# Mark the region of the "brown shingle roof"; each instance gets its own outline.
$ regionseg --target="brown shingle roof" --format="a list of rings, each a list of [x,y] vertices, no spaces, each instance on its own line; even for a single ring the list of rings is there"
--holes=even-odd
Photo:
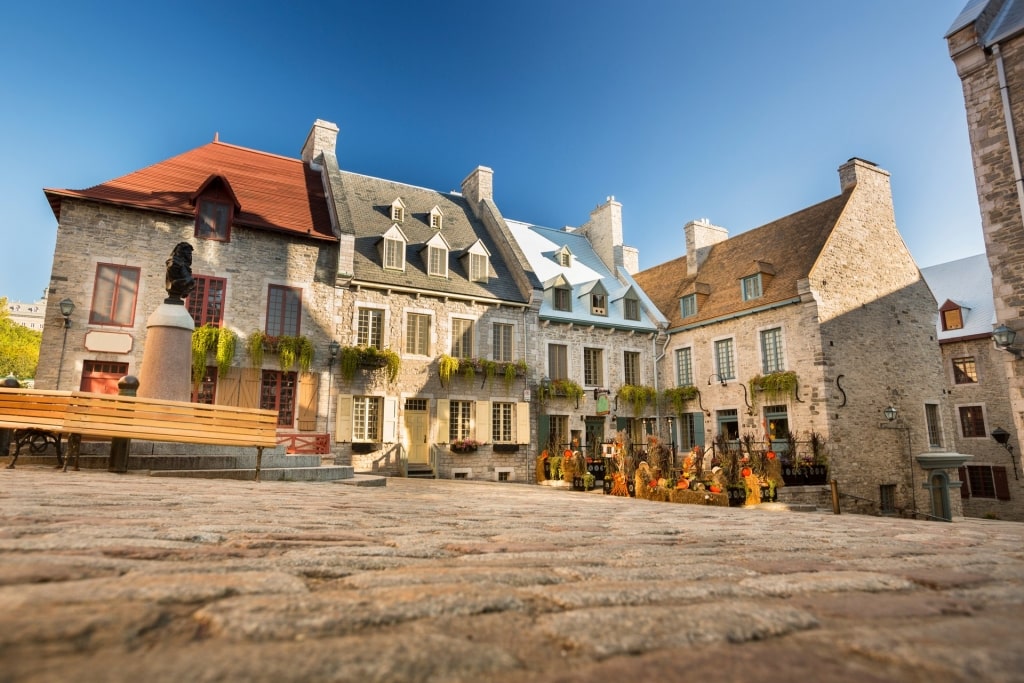
[[[636,274],[634,278],[668,319],[670,328],[692,324],[797,297],[797,280],[807,277],[847,203],[851,193],[847,191],[841,195],[714,245],[697,275],[688,272],[686,256],[680,257]],[[774,277],[766,278],[762,296],[749,302],[742,299],[740,279],[758,272],[757,261],[770,265],[775,271]],[[679,302],[680,297],[694,292],[696,281],[710,286],[710,293],[700,306],[696,316],[681,318]]]
[[[330,216],[320,175],[301,161],[215,141],[107,182],[82,190],[45,189],[45,193],[59,221],[61,198],[73,197],[137,208],[183,215],[194,215],[194,206],[191,200],[195,192],[214,175],[225,177],[236,197],[241,209],[235,216],[235,225],[302,235],[317,239],[336,240],[331,227]]]

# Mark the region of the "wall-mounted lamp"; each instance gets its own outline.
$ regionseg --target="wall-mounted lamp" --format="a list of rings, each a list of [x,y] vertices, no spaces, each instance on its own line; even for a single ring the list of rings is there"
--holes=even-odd
[[[725,378],[720,375],[719,373],[714,373],[708,377],[708,386],[712,385],[712,379],[717,377],[721,385],[721,386],[725,387],[727,383]]]
[[[62,345],[58,366],[58,371],[56,383],[56,389],[60,390],[60,383],[68,330],[71,325],[70,317],[75,309],[75,303],[69,298],[65,298],[59,302],[59,308],[64,320],[64,331]]]
[[[329,358],[328,359],[328,367],[331,368],[336,360],[339,354],[340,350],[340,344],[336,341],[332,340],[328,345]]]
[[[891,422],[895,421],[898,415],[898,411],[897,408],[890,404],[888,407],[883,410],[883,414],[887,421]]]
[[[1015,476],[1015,479],[1019,479],[1018,472],[1016,466],[1016,460],[1013,455],[1013,446],[1009,443],[1010,433],[1001,428],[996,428],[991,434],[994,440],[1008,451],[1012,462]]]
[[[1017,360],[1024,358],[1024,348],[1013,346],[1016,336],[1016,332],[1005,325],[1001,325],[994,329],[992,334],[994,343],[996,348],[1013,354]]]

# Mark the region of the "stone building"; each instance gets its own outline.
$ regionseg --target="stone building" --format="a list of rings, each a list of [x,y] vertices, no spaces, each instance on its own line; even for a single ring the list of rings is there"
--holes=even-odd
[[[46,294],[44,291],[43,298],[33,302],[7,301],[7,309],[10,321],[14,323],[33,330],[41,332],[44,327],[44,323],[46,315]]]
[[[644,445],[646,434],[654,432],[659,410],[657,365],[659,333],[666,320],[631,276],[637,270],[638,252],[624,245],[621,204],[611,198],[593,210],[587,223],[577,228],[552,229],[512,220],[505,221],[539,284],[533,295],[541,301],[538,312],[539,326],[532,341],[544,374],[539,386],[537,444],[559,453],[568,448],[594,456],[603,442],[610,441],[617,431],[623,431],[633,445]]]
[[[839,168],[841,195],[729,239],[726,231],[703,220],[685,226],[686,255],[637,274],[636,280],[669,319],[661,385],[694,387],[700,392],[679,410],[676,440],[682,444],[724,448],[743,440],[769,441],[785,461],[808,455],[807,442],[824,442],[831,474],[845,494],[844,507],[873,513],[912,510],[949,518],[962,515],[952,458],[934,457],[953,449],[952,428],[934,325],[936,304],[896,228],[888,173],[870,162],[853,158]],[[896,410],[892,422],[883,415],[889,406]]]
[[[939,305],[935,328],[941,349],[947,395],[952,403],[954,422],[950,431],[957,452],[973,456],[959,471],[964,515],[974,517],[995,516],[1001,519],[1024,521],[1024,483],[1021,479],[1020,442],[1007,398],[1008,388],[1004,367],[1006,353],[994,347],[992,332],[994,313],[991,273],[986,255],[982,254],[922,269],[922,273]],[[992,437],[993,433],[1007,437],[1002,445]]]
[[[1024,0],[971,0],[953,23],[946,35],[950,54],[962,83],[971,148],[987,256],[991,270],[995,313],[993,323],[1001,333],[998,337],[1006,350],[1001,356],[1001,364],[1008,379],[1009,398],[1016,434],[1024,433],[1024,174],[1021,169],[1024,149]]]
[[[485,478],[502,481],[524,481],[532,477],[534,456],[529,385],[536,362],[531,341],[536,335],[537,313],[532,276],[521,268],[492,195],[492,170],[479,166],[462,183],[462,193],[444,193],[340,170],[336,150],[337,126],[317,120],[302,155],[305,162],[321,169],[341,242],[333,284],[331,336],[341,345],[341,357],[368,349],[394,352],[401,360],[395,377],[380,370],[360,369],[335,374],[331,386],[335,454],[358,471],[398,473],[407,467],[447,478]]]
[[[327,349],[333,333],[334,278],[339,244],[318,172],[299,161],[215,141],[135,172],[83,190],[46,189],[58,226],[37,380],[38,388],[77,389],[116,393],[118,379],[126,374],[139,375],[147,334],[146,319],[165,297],[165,262],[180,241],[193,245],[192,270],[196,285],[186,304],[197,325],[224,329],[220,364],[214,352],[199,368],[194,401],[278,409],[281,443],[304,450],[324,450],[327,417],[320,405],[326,405]],[[279,345],[285,338],[306,340],[314,358],[308,368],[300,361],[286,362]],[[58,302],[68,297],[76,304],[66,330]],[[259,342],[251,353],[247,341]],[[227,348],[234,339],[234,354]]]

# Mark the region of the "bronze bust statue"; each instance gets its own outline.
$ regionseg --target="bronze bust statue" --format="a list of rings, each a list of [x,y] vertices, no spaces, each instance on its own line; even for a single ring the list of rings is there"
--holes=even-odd
[[[184,305],[184,299],[193,291],[195,284],[191,270],[193,246],[186,242],[180,242],[174,248],[170,257],[166,262],[165,288],[168,294],[164,302],[170,304]]]

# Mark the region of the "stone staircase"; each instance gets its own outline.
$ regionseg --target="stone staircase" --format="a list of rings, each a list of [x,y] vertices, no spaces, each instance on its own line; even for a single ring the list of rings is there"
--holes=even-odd
[[[255,448],[240,448],[206,445],[132,441],[128,461],[128,473],[162,477],[216,478],[225,479],[254,480],[257,455]],[[259,478],[264,481],[289,481],[332,482],[360,486],[386,486],[386,477],[374,475],[355,474],[352,466],[323,463],[323,455],[286,455],[283,447],[264,450]],[[107,469],[109,457],[109,443],[95,442],[82,442],[79,466],[84,469]],[[18,466],[32,464],[57,464],[55,455],[23,455],[18,458]]]

